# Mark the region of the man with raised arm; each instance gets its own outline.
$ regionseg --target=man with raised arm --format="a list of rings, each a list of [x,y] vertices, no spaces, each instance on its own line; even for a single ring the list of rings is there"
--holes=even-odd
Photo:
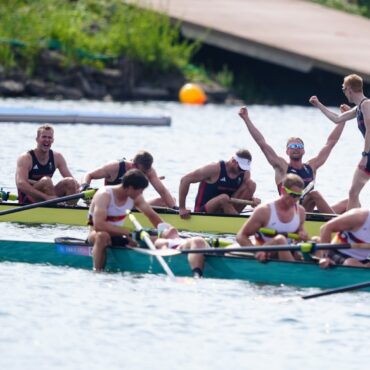
[[[160,198],[156,198],[148,201],[148,203],[154,206],[166,206],[172,208],[176,208],[176,202],[157,174],[155,170],[152,166],[153,162],[153,157],[148,151],[139,151],[131,162],[124,159],[118,160],[114,160],[85,174],[81,181],[81,190],[86,190],[90,184],[92,180],[104,179],[106,185],[115,185],[120,183],[124,174],[129,170],[135,168],[143,172],[146,176],[151,184],[160,196]]]
[[[19,203],[26,204],[48,200],[63,196],[74,194],[78,192],[79,184],[73,177],[62,154],[51,149],[54,139],[54,131],[52,127],[48,125],[44,125],[37,128],[36,144],[36,148],[21,154],[17,160],[16,175],[16,184],[18,191],[18,197]],[[52,180],[52,176],[57,169],[64,178],[55,185]]]
[[[267,142],[261,133],[252,122],[249,117],[247,107],[242,107],[239,112],[239,116],[243,119],[250,134],[262,151],[268,161],[275,171],[275,181],[280,194],[281,188],[282,180],[288,172],[298,175],[304,182],[306,191],[313,186],[316,176],[316,172],[327,160],[333,148],[338,141],[344,128],[344,123],[337,126],[330,134],[325,145],[316,156],[310,159],[306,162],[303,162],[303,157],[305,153],[303,139],[296,137],[292,137],[287,140],[286,153],[289,157],[288,161],[282,157],[278,156],[271,146]],[[310,190],[303,196],[302,204],[307,211],[312,211],[316,207],[319,212],[326,213],[335,213],[318,190]]]
[[[255,206],[261,203],[259,199],[253,197],[256,189],[256,184],[251,178],[250,170],[252,158],[250,152],[244,149],[240,149],[227,161],[220,161],[211,163],[197,169],[187,174],[181,178],[179,189],[179,213],[182,218],[190,217],[190,210],[186,208],[186,198],[189,191],[190,184],[195,183],[199,183],[198,192],[196,198],[194,210],[196,212],[236,214],[240,213],[245,206],[241,200],[249,200]]]
[[[285,245],[290,243],[290,240],[283,235],[287,233],[298,233],[302,240],[307,240],[308,236],[304,228],[305,214],[305,210],[302,206],[297,204],[302,194],[304,187],[304,182],[298,175],[292,174],[287,174],[282,180],[280,198],[273,202],[259,205],[254,211],[251,216],[244,224],[237,234],[236,239],[240,246],[252,246],[253,244],[251,237],[255,235],[256,245]],[[301,256],[288,251],[281,251],[277,252],[256,252],[255,258],[262,262],[272,258],[276,258],[287,261],[294,261]],[[262,227],[276,231],[277,235],[272,237],[265,236],[259,232]]]
[[[349,191],[349,197],[347,206],[347,210],[353,208],[360,207],[360,201],[359,196],[361,191],[370,178],[370,100],[363,94],[363,81],[361,77],[355,74],[352,74],[345,77],[342,86],[342,90],[348,101],[355,104],[356,106],[349,110],[338,114],[329,110],[326,106],[322,104],[316,96],[312,96],[309,101],[313,105],[320,109],[321,112],[332,121],[339,125],[345,121],[355,118],[357,118],[358,127],[364,139],[364,145],[361,153],[361,148],[359,148],[359,156],[361,158],[353,176],[352,184]]]
[[[101,187],[95,194],[92,200],[89,210],[89,219],[90,231],[88,237],[88,242],[94,245],[93,250],[94,271],[100,271],[104,269],[106,260],[106,250],[108,246],[113,245],[123,246],[128,244],[135,245],[136,243],[132,240],[128,229],[123,227],[127,215],[127,211],[136,208],[142,212],[150,221],[155,227],[163,221],[145,200],[142,194],[144,190],[148,185],[148,181],[145,175],[139,169],[131,169],[124,174],[119,185],[107,186]]]

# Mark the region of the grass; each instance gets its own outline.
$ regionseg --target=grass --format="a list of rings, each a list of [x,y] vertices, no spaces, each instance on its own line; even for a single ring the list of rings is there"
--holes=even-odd
[[[188,65],[191,58],[198,47],[198,43],[185,41],[180,38],[180,24],[172,25],[168,16],[126,4],[121,0],[2,0],[0,6],[0,64],[7,68],[11,68],[20,63],[25,67],[31,70],[40,52],[44,49],[49,47],[50,43],[64,54],[66,64],[87,64],[100,68],[116,58],[123,56],[140,61],[145,66],[165,71],[172,68],[181,69]],[[15,46],[16,43],[24,46]]]
[[[321,4],[335,9],[347,12],[353,14],[362,15],[360,16],[370,17],[370,0],[315,0],[310,1]]]

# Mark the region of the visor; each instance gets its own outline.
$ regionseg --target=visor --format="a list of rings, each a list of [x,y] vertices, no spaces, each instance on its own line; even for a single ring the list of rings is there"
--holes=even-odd
[[[233,157],[237,162],[240,168],[245,171],[250,171],[251,165],[251,161],[245,158],[242,158],[235,154]]]

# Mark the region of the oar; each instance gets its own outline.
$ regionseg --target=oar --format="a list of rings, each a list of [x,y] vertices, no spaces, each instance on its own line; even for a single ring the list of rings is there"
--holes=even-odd
[[[1,190],[0,193],[0,199],[4,201],[11,200],[13,201],[18,200],[18,196],[16,194],[12,194],[12,193]]]
[[[152,241],[150,238],[149,234],[144,230],[143,229],[141,225],[134,215],[128,209],[127,213],[130,220],[133,224],[136,230],[141,232],[140,233],[140,239],[144,241],[150,250],[154,251],[158,251],[157,250]],[[175,276],[171,270],[168,265],[160,255],[156,255],[156,257],[163,269],[171,279],[171,280],[175,281]]]
[[[35,208],[48,206],[56,204],[62,202],[64,202],[77,199],[85,199],[92,198],[96,190],[97,189],[92,189],[79,193],[65,196],[45,201],[29,204],[22,206],[14,208],[8,210],[0,211],[0,216],[23,211]]]
[[[300,200],[304,200],[303,199],[305,196],[306,195],[314,188],[315,183],[315,179],[311,181],[304,189],[300,198]]]
[[[363,282],[365,283],[360,283],[343,287],[334,289],[326,290],[322,292],[312,294],[303,296],[300,298],[304,299],[308,299],[320,297],[338,293],[347,292],[361,289],[365,288],[370,287],[370,282]]]
[[[156,250],[152,255],[166,256],[182,254],[206,254],[204,253],[220,255],[227,253],[238,252],[264,252],[287,251],[299,251],[305,253],[313,253],[318,250],[344,249],[357,248],[363,248],[370,249],[370,243],[352,243],[334,244],[324,243],[318,244],[314,242],[305,242],[294,245],[274,245],[252,246],[246,246],[231,248],[214,248],[192,249],[166,249]]]
[[[261,233],[272,237],[278,235],[282,235],[295,240],[299,240],[300,238],[300,237],[297,233],[281,232],[278,231],[273,229],[265,228],[260,228],[259,231]]]

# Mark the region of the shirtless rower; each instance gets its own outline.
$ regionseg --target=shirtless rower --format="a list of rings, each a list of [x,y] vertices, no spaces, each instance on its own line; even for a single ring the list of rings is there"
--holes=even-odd
[[[16,175],[16,185],[18,189],[18,195],[19,203],[27,204],[52,199],[77,193],[79,189],[79,184],[73,177],[62,154],[51,149],[54,139],[54,131],[52,127],[48,125],[44,125],[37,128],[36,144],[36,148],[21,154],[17,160]],[[57,169],[64,178],[54,185],[52,178]]]

